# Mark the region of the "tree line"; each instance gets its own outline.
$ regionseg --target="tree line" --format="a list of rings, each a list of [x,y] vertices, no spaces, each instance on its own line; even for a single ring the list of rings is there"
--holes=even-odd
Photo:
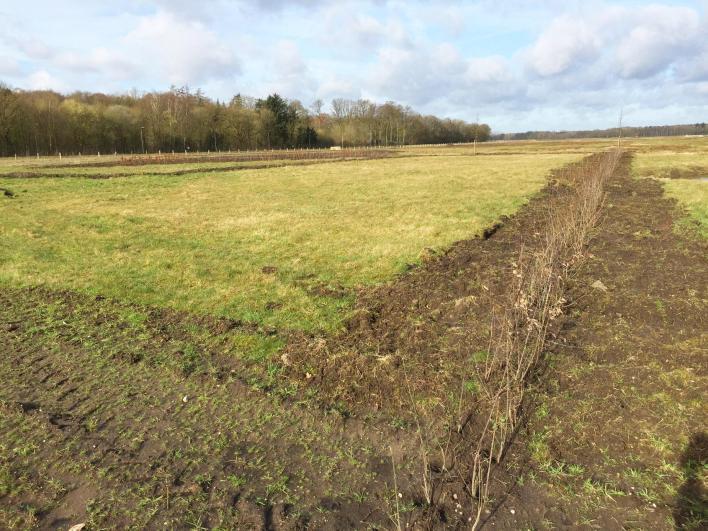
[[[491,140],[546,140],[551,139],[556,140],[590,138],[615,138],[621,135],[628,137],[651,137],[697,135],[708,135],[708,127],[704,121],[693,124],[667,125],[645,126],[639,127],[623,126],[620,131],[619,127],[597,130],[563,131],[532,131],[517,133],[511,133],[492,135]]]
[[[484,141],[490,137],[489,125],[422,115],[393,102],[378,104],[365,100],[333,99],[326,112],[324,103],[318,99],[308,109],[298,100],[288,100],[275,93],[262,99],[237,94],[228,102],[210,99],[199,90],[194,91],[187,87],[172,87],[169,91],[115,95],[79,92],[67,95],[45,90],[37,91],[14,90],[0,83],[0,156],[88,153],[120,153],[214,151],[345,146],[383,146]]]

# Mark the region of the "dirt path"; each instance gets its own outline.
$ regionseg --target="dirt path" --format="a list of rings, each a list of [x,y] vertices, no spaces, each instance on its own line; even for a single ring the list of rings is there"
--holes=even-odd
[[[513,458],[521,479],[487,524],[499,528],[672,529],[677,526],[695,530],[708,525],[708,502],[706,464],[708,458],[706,392],[708,385],[708,247],[706,241],[675,233],[673,224],[681,214],[674,201],[666,198],[658,181],[630,178],[627,164],[608,188],[605,216],[589,249],[592,255],[571,286],[572,315],[550,358],[550,367],[544,375],[534,417],[516,444]]]
[[[139,171],[127,172],[103,172],[93,171],[89,173],[82,173],[39,171],[21,171],[10,173],[0,174],[1,179],[17,180],[24,179],[60,179],[73,178],[99,180],[133,177],[141,175],[154,175],[164,177],[171,177],[200,174],[224,173],[240,171],[314,165],[341,162],[349,162],[361,160],[370,160],[384,158],[392,156],[388,153],[381,153],[364,157],[352,156],[326,157],[309,159],[304,157],[299,159],[286,157],[282,159],[262,159],[274,161],[255,164],[248,164],[244,162],[236,165],[195,167],[191,169],[182,169],[169,171],[143,172]],[[112,167],[112,164],[99,164],[55,166],[50,167],[76,169]],[[138,167],[142,165],[131,165],[127,166]],[[206,165],[214,161],[206,161]],[[403,155],[398,155],[399,159]]]

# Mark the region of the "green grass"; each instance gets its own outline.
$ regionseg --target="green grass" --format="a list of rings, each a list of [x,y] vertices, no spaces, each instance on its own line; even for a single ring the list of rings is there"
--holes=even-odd
[[[676,199],[688,212],[691,220],[696,227],[698,233],[703,237],[708,237],[708,181],[703,181],[695,179],[671,179],[664,182],[664,187],[667,195]],[[685,220],[681,220],[681,225],[685,227],[692,225]]]
[[[17,197],[0,199],[0,284],[17,286],[42,284],[109,296],[135,302],[245,319],[269,326],[330,331],[338,326],[354,298],[351,293],[333,297],[324,287],[349,288],[385,281],[419,259],[425,247],[440,248],[479,232],[502,215],[512,213],[544,184],[548,171],[579,158],[578,154],[526,154],[489,157],[416,157],[333,163],[220,173],[201,173],[169,178],[143,174],[115,180],[59,179],[0,179],[0,187],[11,188]]]
[[[640,152],[635,157],[633,165],[633,173],[639,177],[652,177],[660,179],[668,196],[674,198],[688,212],[688,217],[679,221],[678,228],[694,230],[703,237],[708,237],[708,141],[695,144],[690,151],[679,152],[668,149],[651,152]],[[689,176],[692,178],[676,178]]]

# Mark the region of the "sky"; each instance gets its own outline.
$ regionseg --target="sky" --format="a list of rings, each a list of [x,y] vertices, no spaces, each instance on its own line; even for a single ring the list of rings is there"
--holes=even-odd
[[[0,81],[14,88],[120,93],[168,89],[172,85],[200,88],[210,97],[227,101],[236,93],[259,97],[275,92],[308,106],[318,98],[327,103],[337,97],[369,99],[376,102],[395,101],[422,113],[489,123],[495,132],[604,128],[616,126],[621,108],[626,125],[708,122],[708,0],[643,2],[636,1],[512,0],[445,1],[345,0],[136,0],[110,1],[1,0],[0,5]]]

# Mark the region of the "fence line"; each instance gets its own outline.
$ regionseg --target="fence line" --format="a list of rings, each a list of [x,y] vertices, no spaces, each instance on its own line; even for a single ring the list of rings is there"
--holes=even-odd
[[[57,152],[53,154],[29,153],[24,155],[16,154],[5,157],[0,157],[0,159],[31,160],[96,159],[123,160],[149,160],[162,161],[168,158],[174,158],[176,162],[180,157],[184,160],[190,158],[208,160],[223,157],[261,157],[251,159],[245,158],[241,160],[270,160],[288,158],[320,158],[319,153],[337,153],[340,157],[353,152],[389,151],[411,149],[445,147],[472,146],[472,142],[420,144],[382,146],[323,147],[303,148],[288,148],[245,150],[236,149],[200,152],[181,151],[134,153],[120,153],[116,151],[112,153],[87,153],[77,152],[73,153]],[[322,156],[322,158],[337,158],[337,155]]]

